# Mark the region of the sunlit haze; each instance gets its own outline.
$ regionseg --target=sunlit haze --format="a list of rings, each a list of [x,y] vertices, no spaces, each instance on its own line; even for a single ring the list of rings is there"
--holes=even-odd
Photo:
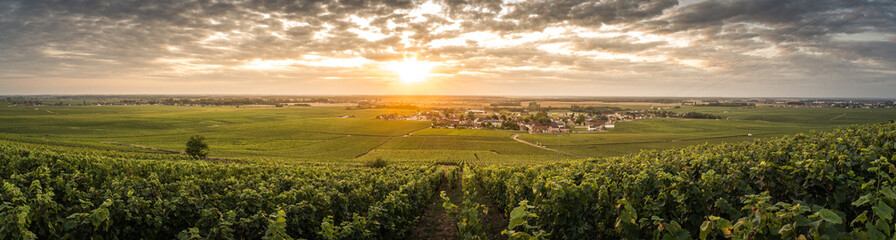
[[[431,69],[437,64],[433,63],[417,61],[416,59],[405,59],[398,62],[391,62],[386,65],[387,69],[394,72],[398,75],[399,80],[404,83],[416,83],[425,81],[429,77]]]
[[[746,0],[702,1],[698,0],[600,1],[570,0],[547,1],[494,0],[474,1],[420,0],[360,1],[327,0],[319,1],[211,1],[183,0],[57,2],[0,0],[0,94],[355,94],[649,96],[723,96],[896,97],[896,5],[888,0]]]

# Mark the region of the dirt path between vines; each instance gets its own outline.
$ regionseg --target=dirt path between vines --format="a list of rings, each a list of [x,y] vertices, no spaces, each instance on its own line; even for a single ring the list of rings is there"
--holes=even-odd
[[[509,219],[505,218],[502,207],[497,204],[492,198],[486,196],[486,193],[480,184],[474,182],[476,189],[476,193],[475,200],[477,203],[485,205],[488,209],[487,214],[480,219],[483,226],[483,229],[486,233],[487,238],[491,240],[504,240],[508,237],[500,233],[508,227]]]
[[[830,119],[830,120],[834,120],[838,119],[847,115],[847,113],[843,113],[843,114],[836,116]]]
[[[457,239],[457,235],[456,220],[448,217],[442,205],[443,200],[440,196],[440,192],[445,191],[453,204],[459,205],[463,197],[463,193],[460,185],[462,180],[458,178],[458,182],[455,183],[455,188],[451,188],[448,181],[444,181],[438,190],[432,196],[429,204],[415,226],[411,230],[407,239],[439,239],[452,240]]]
[[[377,145],[365,152],[356,156],[355,159],[359,158],[371,153],[380,147],[393,140],[399,136],[391,136],[389,139]],[[401,135],[401,137],[408,137],[417,132],[430,128],[431,127],[425,127],[427,128],[423,128],[415,130],[404,135]],[[350,136],[352,135],[347,135]]]

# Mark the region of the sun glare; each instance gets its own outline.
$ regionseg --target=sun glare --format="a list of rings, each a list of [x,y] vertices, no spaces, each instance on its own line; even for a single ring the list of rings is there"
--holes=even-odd
[[[400,62],[391,62],[386,65],[386,69],[394,72],[398,75],[399,79],[402,83],[415,83],[425,81],[427,77],[429,77],[431,71],[437,64],[437,63],[418,61],[415,59],[406,59]]]

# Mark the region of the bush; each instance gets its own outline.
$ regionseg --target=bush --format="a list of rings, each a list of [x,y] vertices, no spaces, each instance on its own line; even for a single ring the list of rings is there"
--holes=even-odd
[[[190,138],[186,145],[185,153],[195,159],[201,159],[207,157],[209,153],[208,145],[204,141],[206,137],[199,135],[195,135]]]
[[[388,164],[388,162],[382,158],[380,157],[378,157],[373,160],[367,161],[365,164],[365,166],[372,168],[382,168],[387,166]]]

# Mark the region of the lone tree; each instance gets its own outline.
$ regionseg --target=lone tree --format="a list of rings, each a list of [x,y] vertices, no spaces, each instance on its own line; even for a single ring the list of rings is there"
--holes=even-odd
[[[579,114],[575,121],[576,124],[583,124],[586,120],[585,116],[583,115],[585,114]]]
[[[190,140],[186,143],[186,147],[185,151],[187,154],[195,159],[199,159],[207,157],[209,153],[208,145],[204,141],[205,137],[201,135],[195,135],[190,138]]]

